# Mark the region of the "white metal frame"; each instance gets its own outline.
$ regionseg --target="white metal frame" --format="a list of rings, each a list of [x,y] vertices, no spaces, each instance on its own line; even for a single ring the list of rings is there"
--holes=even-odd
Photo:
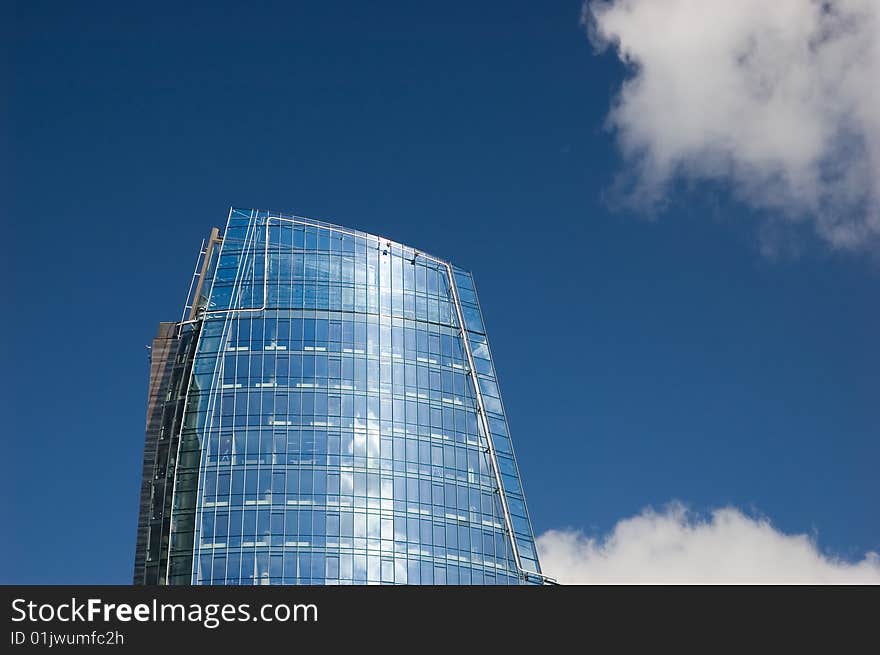
[[[187,322],[187,316],[196,300],[195,298],[191,298],[193,294],[193,290],[197,280],[200,276],[200,272],[202,268],[202,260],[206,253],[206,240],[202,239],[199,253],[191,280],[181,317],[180,324]]]
[[[449,282],[461,334],[468,362],[469,372],[477,403],[477,410],[482,428],[486,438],[488,452],[502,505],[507,532],[518,573],[525,578],[532,576],[549,582],[553,580],[540,573],[522,568],[518,547],[497,458],[480,387],[452,266],[447,262],[431,255],[406,247],[379,236],[312,221],[302,217],[286,217],[269,215],[266,219],[264,262],[264,289],[262,306],[255,308],[233,308],[203,311],[202,318],[210,315],[237,312],[258,312],[267,310],[268,289],[270,225],[273,220],[322,229],[354,237],[376,239],[380,247],[383,242],[397,245],[413,251],[415,257],[422,257],[444,267]],[[254,242],[256,234],[256,224],[246,236],[245,243]],[[239,289],[241,284],[240,277],[241,267],[246,258],[243,252],[236,275]],[[170,572],[170,540],[166,577],[166,581]],[[217,371],[221,358],[218,358],[213,377],[216,381]],[[189,389],[187,389],[184,413],[189,400]],[[197,566],[194,542],[193,567]],[[172,503],[171,521],[173,525],[174,511]],[[201,486],[201,471],[200,473],[197,494]],[[228,228],[232,210],[230,210],[226,228]],[[180,440],[175,465],[179,459]],[[253,210],[251,211],[251,222],[254,218]]]

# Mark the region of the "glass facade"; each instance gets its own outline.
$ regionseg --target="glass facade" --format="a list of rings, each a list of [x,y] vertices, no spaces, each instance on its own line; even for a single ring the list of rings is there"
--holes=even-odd
[[[512,584],[543,583],[512,445],[472,275],[444,261],[386,239],[308,219],[272,212],[232,209],[223,235],[212,234],[183,319],[171,335],[167,323],[154,348],[135,583],[153,584]]]

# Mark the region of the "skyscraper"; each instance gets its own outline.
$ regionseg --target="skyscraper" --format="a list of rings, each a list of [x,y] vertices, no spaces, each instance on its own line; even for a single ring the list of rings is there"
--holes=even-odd
[[[387,239],[309,219],[273,212],[231,209],[224,233],[215,228],[201,251],[182,319],[175,323],[161,323],[152,346],[143,475],[134,576],[135,584],[515,584],[544,582],[472,275],[442,260]]]

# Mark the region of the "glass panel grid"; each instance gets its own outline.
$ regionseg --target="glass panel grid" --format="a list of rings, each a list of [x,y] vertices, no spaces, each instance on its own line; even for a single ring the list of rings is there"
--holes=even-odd
[[[446,265],[404,246],[369,235],[271,217],[265,212],[232,210],[219,256],[194,365],[186,420],[199,438],[198,488],[193,530],[191,582],[201,584],[518,584],[525,580],[516,566],[500,493],[505,493],[521,563],[526,570],[539,571],[524,502],[472,278],[455,268],[466,332],[459,325]],[[462,335],[468,335],[504,490],[500,490],[478,415],[478,405]]]

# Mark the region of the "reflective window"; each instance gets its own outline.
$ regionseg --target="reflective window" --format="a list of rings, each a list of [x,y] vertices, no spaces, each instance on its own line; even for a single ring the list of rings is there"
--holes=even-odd
[[[519,568],[539,572],[533,538],[472,276],[404,246],[371,236],[301,219],[234,210],[230,218],[214,277],[194,366],[185,423],[199,439],[198,488],[195,507],[192,583],[212,584],[518,584],[524,581]],[[461,304],[456,308],[453,281]]]

